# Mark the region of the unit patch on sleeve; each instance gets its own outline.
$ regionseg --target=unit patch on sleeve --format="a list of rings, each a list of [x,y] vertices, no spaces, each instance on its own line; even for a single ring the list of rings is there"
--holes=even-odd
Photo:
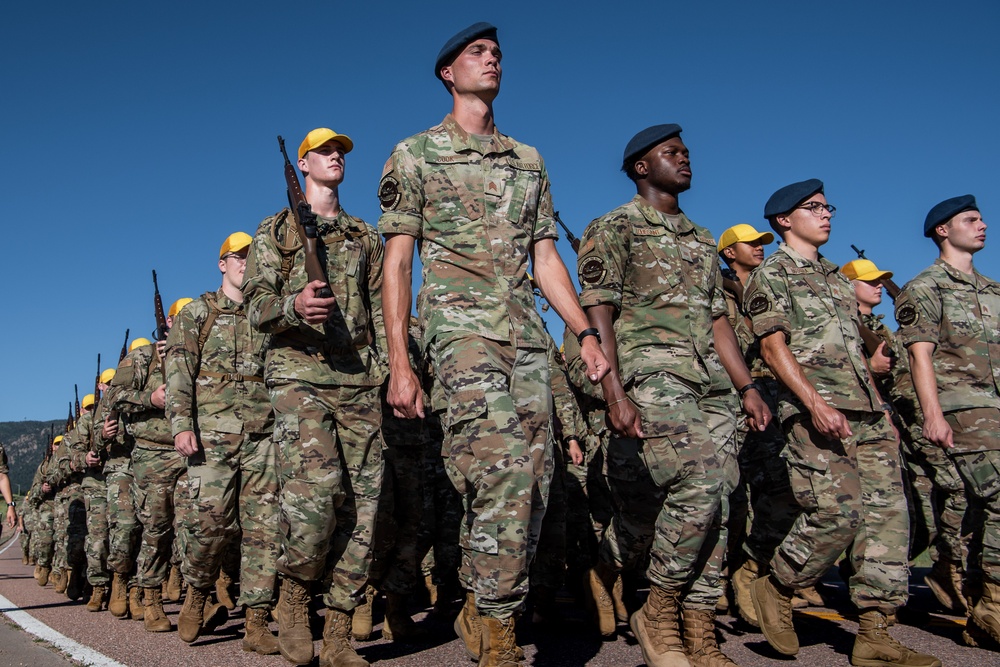
[[[771,305],[770,300],[765,294],[757,293],[751,297],[747,305],[748,314],[751,316],[757,316],[771,309]]]
[[[895,318],[901,326],[909,326],[915,324],[919,318],[918,312],[914,304],[910,303],[904,303],[895,311]]]
[[[606,276],[607,271],[602,259],[594,257],[585,260],[580,269],[580,277],[582,282],[589,285],[600,284]]]
[[[401,199],[401,195],[398,181],[392,174],[388,174],[381,179],[378,191],[378,196],[382,211],[394,210],[398,205]]]

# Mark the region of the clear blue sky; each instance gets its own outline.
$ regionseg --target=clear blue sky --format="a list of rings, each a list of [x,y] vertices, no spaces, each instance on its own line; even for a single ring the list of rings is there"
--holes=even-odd
[[[945,197],[974,192],[988,223],[1000,214],[997,159],[1000,154],[1000,5],[992,0],[935,2],[506,2],[489,11],[483,3],[347,2],[6,2],[2,19],[0,174],[5,231],[0,277],[4,296],[0,343],[4,388],[0,420],[62,418],[74,384],[91,391],[97,353],[111,366],[126,328],[146,337],[153,328],[151,269],[157,269],[165,303],[218,287],[217,252],[224,237],[236,229],[252,233],[261,219],[284,206],[285,192],[275,135],[283,134],[293,149],[309,129],[326,125],[355,139],[341,196],[346,210],[375,224],[379,213],[376,190],[383,163],[397,141],[442,120],[451,102],[432,72],[435,55],[447,37],[475,20],[498,25],[505,73],[496,111],[500,130],[539,148],[547,162],[556,207],[578,236],[589,221],[631,198],[635,191],[619,169],[624,144],[647,125],[677,121],[692,155],[693,187],[680,201],[690,217],[716,234],[742,221],[763,228],[762,203],[779,186],[810,177],[822,178],[838,213],[825,255],[840,264],[852,258],[853,242],[902,284],[935,258],[934,246],[919,231],[928,208]],[[976,257],[979,270],[1000,279],[999,241],[992,229],[987,248]],[[576,266],[569,244],[559,242],[568,265]],[[550,328],[558,338],[563,325],[550,318]]]

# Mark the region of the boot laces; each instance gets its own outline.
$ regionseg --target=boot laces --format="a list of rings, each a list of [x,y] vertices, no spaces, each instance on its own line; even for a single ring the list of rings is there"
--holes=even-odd
[[[502,620],[500,624],[500,631],[497,640],[497,653],[500,660],[515,664],[519,664],[519,659],[517,653],[517,646],[515,632],[515,626],[514,617]]]

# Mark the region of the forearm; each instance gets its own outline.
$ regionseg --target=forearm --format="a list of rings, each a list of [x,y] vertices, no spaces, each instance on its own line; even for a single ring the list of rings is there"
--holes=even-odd
[[[614,306],[602,304],[586,308],[586,314],[589,325],[598,329],[601,339],[601,348],[609,364],[609,371],[601,382],[605,401],[609,404],[625,397],[625,391],[620,377],[617,353],[617,343],[613,324]]]
[[[713,322],[713,331],[715,347],[723,366],[736,389],[742,388],[752,383],[752,378],[744,360],[740,346],[734,330],[726,317],[717,317]]]
[[[932,418],[943,418],[943,412],[940,405],[936,376],[933,365],[933,359],[934,343],[918,342],[910,345],[907,349],[912,379],[919,403],[925,419]]]
[[[535,277],[539,287],[549,303],[573,334],[577,335],[591,325],[579,303],[579,299],[566,268],[561,259],[552,239],[542,239],[534,244],[533,258],[535,271]]]
[[[390,374],[412,372],[408,351],[408,329],[410,312],[412,301],[412,268],[414,241],[413,237],[399,234],[392,236],[386,241],[381,293],[382,309],[390,369]]]
[[[0,473],[0,495],[2,495],[4,500],[9,504],[13,502],[13,497],[9,477],[6,473]]]
[[[764,360],[775,375],[803,404],[811,412],[815,412],[817,405],[827,405],[823,399],[808,380],[787,345],[782,331],[777,331],[761,339],[761,353]]]

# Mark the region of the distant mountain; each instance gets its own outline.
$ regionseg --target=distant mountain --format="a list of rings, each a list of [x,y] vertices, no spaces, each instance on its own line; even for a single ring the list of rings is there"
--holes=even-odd
[[[45,446],[49,442],[50,426],[55,435],[61,435],[64,431],[66,419],[47,421],[32,421],[0,422],[0,439],[7,453],[10,470],[11,487],[14,494],[23,496],[28,490],[36,470],[43,457]]]

